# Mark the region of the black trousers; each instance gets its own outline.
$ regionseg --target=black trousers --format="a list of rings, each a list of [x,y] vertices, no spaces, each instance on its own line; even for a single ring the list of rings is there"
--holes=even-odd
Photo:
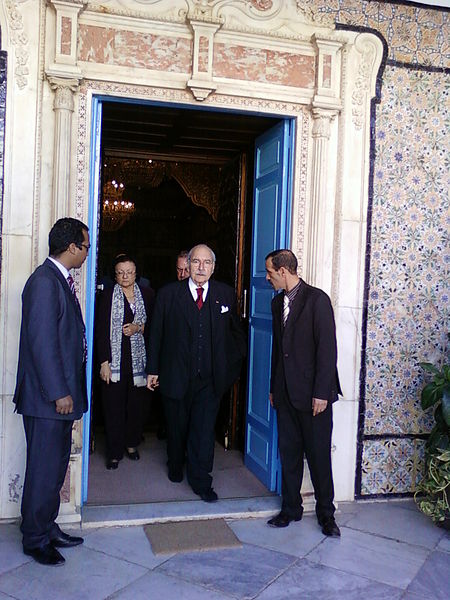
[[[189,391],[182,400],[162,396],[165,410],[167,431],[167,448],[169,469],[182,470],[186,456],[187,458],[187,479],[194,492],[199,493],[207,490],[211,487],[212,481],[211,472],[213,468],[215,439],[215,424],[221,399],[216,397],[213,384],[211,379],[205,380],[197,377],[191,381]]]
[[[64,482],[70,456],[73,420],[48,419],[28,416],[23,415],[23,420],[27,445],[27,457],[21,509],[22,516],[21,531],[23,535],[23,546],[27,549],[41,547],[49,543],[50,539],[56,535],[60,528],[54,523],[58,515],[60,503],[60,491]]]
[[[137,387],[133,385],[132,373],[128,374],[121,374],[120,382],[106,384],[102,381],[102,399],[107,447],[107,459],[122,459],[125,447],[136,448],[141,442],[144,419],[144,404],[146,400],[150,401],[149,392],[146,387]]]
[[[282,510],[293,517],[301,516],[303,511],[302,498],[300,491],[303,478],[303,467],[305,454],[308,463],[316,501],[316,515],[320,522],[334,515],[335,509],[333,502],[334,496],[331,461],[332,407],[330,401],[325,411],[315,416],[312,415],[312,410],[302,411],[295,408],[286,396],[281,399],[277,408],[277,414],[279,446],[282,470]]]

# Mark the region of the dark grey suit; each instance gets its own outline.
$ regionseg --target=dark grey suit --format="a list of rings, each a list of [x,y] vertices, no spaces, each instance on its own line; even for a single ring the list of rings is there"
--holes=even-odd
[[[202,325],[206,341],[200,366],[197,362],[198,348],[196,338],[199,334],[198,311],[186,280],[169,284],[161,289],[157,296],[151,325],[147,367],[147,373],[159,376],[160,389],[166,413],[168,432],[168,449],[169,467],[180,470],[184,461],[184,453],[187,444],[187,471],[189,484],[198,493],[210,488],[214,446],[214,426],[221,397],[232,384],[239,374],[242,360],[246,352],[246,341],[236,313],[235,291],[228,285],[209,279],[209,290],[202,311]]]
[[[19,361],[14,399],[17,412],[23,416],[27,445],[27,462],[22,501],[22,530],[24,547],[29,549],[46,546],[56,526],[54,522],[59,510],[59,496],[69,461],[73,420],[80,418],[87,409],[87,399],[84,354],[84,325],[80,308],[63,275],[48,258],[28,279],[22,294],[22,320],[19,351]],[[73,398],[73,412],[66,415],[57,414],[55,401],[69,395]]]
[[[324,292],[302,281],[299,290],[292,303],[286,325],[282,324],[283,294],[279,294],[272,300],[273,335],[271,391],[277,414],[280,453],[282,466],[282,483],[283,511],[295,518],[302,514],[302,500],[300,489],[303,476],[303,460],[306,453],[316,498],[316,512],[320,523],[334,514],[333,498],[334,494],[331,467],[332,404],[341,392],[336,365],[337,355],[334,316],[330,300]],[[327,400],[328,405],[325,411],[315,416],[312,415],[312,398]]]

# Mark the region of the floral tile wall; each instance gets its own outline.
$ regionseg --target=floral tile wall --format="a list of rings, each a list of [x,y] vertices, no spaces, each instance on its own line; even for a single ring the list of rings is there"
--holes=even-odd
[[[372,28],[378,30],[385,38],[389,47],[388,58],[399,62],[414,63],[437,67],[450,67],[450,25],[449,12],[427,8],[422,8],[415,6],[371,0],[313,0],[317,11],[333,15],[336,22],[341,24]],[[309,1],[302,4],[308,5]]]
[[[361,495],[400,493],[407,493],[413,491],[422,477],[423,469],[424,441],[405,438],[397,438],[399,439],[369,440],[365,442],[364,447],[362,465],[362,476]]]
[[[450,64],[450,11],[404,3],[360,0],[314,0],[315,11],[332,15],[338,24],[378,30],[388,44],[387,65],[382,75],[381,102],[376,108],[371,236],[364,397],[360,426],[357,494],[363,496],[413,492],[423,469],[424,435],[430,431],[433,420],[432,413],[424,414],[420,406],[420,393],[425,381],[418,361],[440,362],[448,351],[450,251],[449,247],[450,109],[448,68]]]
[[[450,78],[443,73],[387,66],[383,75],[382,98],[376,112],[376,149],[372,220],[366,354],[365,408],[361,473],[361,494],[398,493],[414,489],[418,447],[413,440],[400,438],[405,435],[429,433],[433,416],[420,408],[420,394],[424,380],[418,361],[442,362],[446,349],[449,314],[450,250],[449,245],[450,218],[448,196],[450,173],[450,101]],[[398,439],[369,439],[365,436],[387,436],[398,435]]]

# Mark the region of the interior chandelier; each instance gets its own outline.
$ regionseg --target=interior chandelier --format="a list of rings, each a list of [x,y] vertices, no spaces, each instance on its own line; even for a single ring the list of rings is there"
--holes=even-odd
[[[135,210],[134,203],[123,199],[123,195],[125,188],[124,184],[114,179],[105,183],[103,187],[102,224],[102,228],[108,231],[115,231],[121,228],[132,215]]]

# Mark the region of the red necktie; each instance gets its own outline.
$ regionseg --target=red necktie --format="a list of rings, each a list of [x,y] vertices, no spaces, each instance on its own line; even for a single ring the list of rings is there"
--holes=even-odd
[[[196,303],[199,310],[202,308],[203,304],[203,289],[202,287],[198,287],[197,290],[197,296]]]

